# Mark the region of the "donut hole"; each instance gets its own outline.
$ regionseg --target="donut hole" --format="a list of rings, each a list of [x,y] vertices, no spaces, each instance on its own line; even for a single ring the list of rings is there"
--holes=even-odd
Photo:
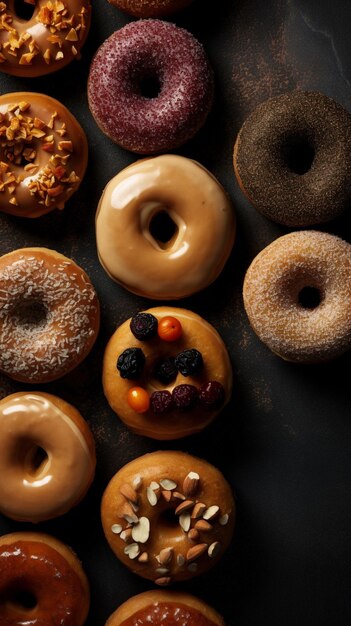
[[[14,311],[12,316],[15,324],[26,329],[41,328],[46,325],[48,318],[48,313],[45,305],[41,300],[33,299],[20,300],[14,307]]]
[[[305,286],[299,291],[298,296],[298,302],[301,307],[307,309],[313,309],[317,308],[320,304],[322,300],[322,296],[321,292],[318,288],[309,286]]]
[[[18,18],[24,21],[29,21],[33,16],[36,6],[35,0],[33,0],[33,4],[27,0],[14,0],[14,11],[17,17]]]
[[[176,236],[178,232],[178,227],[167,211],[163,210],[156,213],[151,219],[149,226],[149,231],[154,240],[158,243],[160,247],[166,248],[170,243]]]
[[[138,85],[138,90],[140,95],[144,98],[149,99],[153,99],[158,97],[161,91],[161,82],[159,76],[153,73],[149,73],[139,78]]]
[[[26,611],[30,611],[36,608],[38,603],[37,597],[31,590],[24,588],[9,588],[7,595],[7,602],[11,605],[18,610]]]
[[[36,444],[30,447],[25,456],[24,459],[25,468],[27,473],[33,476],[40,474],[43,470],[48,460],[48,455],[46,451],[40,446]]]
[[[160,513],[159,518],[159,522],[161,526],[165,529],[179,529],[179,518],[175,513],[175,508],[168,508],[166,509]]]
[[[292,172],[298,175],[304,175],[311,169],[315,156],[315,149],[311,141],[308,137],[294,136],[288,139],[283,143],[282,150],[283,159],[287,168]]]

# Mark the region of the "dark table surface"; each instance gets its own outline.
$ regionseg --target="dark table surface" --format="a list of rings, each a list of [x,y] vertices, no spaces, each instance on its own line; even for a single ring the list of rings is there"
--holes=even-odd
[[[214,108],[203,130],[178,153],[198,160],[216,175],[232,197],[238,217],[238,234],[233,253],[220,278],[207,290],[180,303],[197,312],[216,326],[228,346],[234,370],[233,400],[214,424],[200,435],[174,442],[160,443],[131,434],[109,408],[101,390],[101,365],[104,346],[117,325],[135,312],[156,304],[128,293],[109,279],[97,261],[94,233],[94,213],[103,188],[109,179],[137,157],[112,144],[97,128],[87,107],[86,83],[91,56],[107,36],[130,20],[104,0],[94,0],[92,27],[82,60],[49,77],[28,80],[0,75],[0,92],[29,90],[43,92],[59,99],[74,112],[88,135],[90,150],[89,170],[79,192],[72,197],[64,212],[55,212],[34,221],[0,215],[0,253],[24,246],[44,246],[59,250],[83,266],[96,286],[102,305],[102,327],[97,344],[85,362],[67,378],[41,388],[75,403],[89,422],[95,436],[98,460],[96,479],[84,503],[60,519],[37,525],[35,529],[51,533],[72,546],[81,558],[91,583],[92,599],[88,626],[103,626],[110,613],[127,597],[153,587],[151,583],[131,574],[112,554],[101,531],[99,508],[102,493],[112,475],[128,461],[148,451],[171,448],[184,450],[207,459],[221,469],[236,492],[238,519],[233,545],[218,566],[206,575],[183,584],[183,588],[212,603],[232,626],[343,626],[350,623],[351,553],[351,469],[350,354],[332,363],[314,367],[289,364],[270,353],[251,332],[243,308],[241,292],[244,273],[252,258],[276,237],[288,231],[259,216],[238,190],[232,167],[232,148],[236,134],[247,114],[264,99],[296,88],[321,90],[351,110],[351,4],[346,0],[226,0],[216,3],[199,0],[172,20],[194,33],[205,45],[216,74],[216,96]],[[351,241],[350,214],[322,227]],[[29,388],[4,377],[0,377],[0,396]],[[1,517],[0,533],[33,528]]]

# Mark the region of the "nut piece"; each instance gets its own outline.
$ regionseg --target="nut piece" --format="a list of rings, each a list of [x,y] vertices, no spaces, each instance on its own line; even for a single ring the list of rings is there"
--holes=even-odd
[[[161,490],[161,494],[166,502],[170,502],[172,498],[172,493],[171,491],[167,491],[163,490],[162,492]]]
[[[205,532],[209,532],[213,528],[211,524],[203,519],[201,520],[200,518],[195,524],[195,528],[199,531]]]
[[[171,491],[177,488],[177,483],[169,479],[161,479],[160,482],[161,487],[165,490],[167,491]]]
[[[147,563],[149,560],[149,556],[147,552],[143,552],[138,558],[138,562],[143,563]]]
[[[171,577],[160,577],[155,580],[155,583],[160,586],[167,586],[171,581]]]
[[[139,503],[138,502],[138,497],[136,491],[127,483],[126,483],[122,485],[120,489],[120,493],[128,500],[135,504]]]
[[[161,565],[165,565],[169,563],[171,561],[173,554],[173,549],[174,548],[170,547],[169,548],[165,548],[161,550],[158,556],[158,560]]]
[[[219,506],[215,505],[208,507],[206,511],[204,512],[202,517],[206,520],[210,520],[214,518],[218,514],[219,510]]]
[[[229,515],[227,514],[223,514],[219,519],[219,524],[223,526],[224,526],[228,523],[229,519]]]
[[[195,472],[189,472],[187,476],[185,478],[183,484],[183,490],[184,494],[186,497],[190,497],[194,496],[198,488],[199,484],[199,479],[200,479],[199,475]]]
[[[149,539],[150,529],[150,520],[146,517],[140,517],[139,521],[133,526],[132,531],[132,537],[135,542],[144,543]]]
[[[151,506],[155,506],[156,505],[158,501],[158,497],[155,491],[154,491],[151,486],[147,487],[147,497],[148,501]]]
[[[188,537],[190,541],[197,542],[199,538],[199,533],[197,529],[195,528],[191,528],[188,534]]]
[[[142,485],[143,481],[142,477],[140,475],[136,475],[132,482],[133,488],[137,491],[139,490]]]
[[[207,508],[205,504],[200,502],[198,502],[195,506],[191,515],[192,519],[197,519],[201,517],[206,510]]]
[[[194,501],[192,500],[186,500],[179,504],[178,506],[175,510],[175,515],[179,515],[192,508],[193,508],[194,504]]]
[[[191,522],[191,517],[189,512],[187,511],[186,511],[179,516],[179,523],[182,529],[186,532],[188,532],[190,528]]]
[[[128,545],[124,548],[124,553],[129,556],[130,559],[132,560],[136,558],[140,553],[140,549],[137,543],[133,543]]]
[[[181,567],[183,566],[185,562],[185,558],[182,554],[178,554],[177,557],[177,564],[180,568]]]
[[[132,531],[131,528],[127,528],[121,532],[120,535],[120,539],[126,542],[130,539],[132,535]]]
[[[208,555],[210,558],[214,558],[219,555],[221,548],[221,544],[217,541],[211,544],[208,549]]]
[[[194,546],[189,549],[186,555],[186,559],[188,563],[193,561],[197,559],[208,550],[208,544],[204,543],[200,544],[198,544]]]
[[[113,524],[111,527],[111,531],[115,534],[120,534],[122,530],[122,526],[119,524]]]

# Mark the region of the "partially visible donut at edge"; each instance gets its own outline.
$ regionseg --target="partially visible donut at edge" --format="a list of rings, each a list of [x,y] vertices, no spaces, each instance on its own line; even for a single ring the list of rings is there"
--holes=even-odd
[[[165,17],[183,9],[191,4],[194,0],[109,0],[109,2],[119,9],[127,13],[136,17],[145,18]]]

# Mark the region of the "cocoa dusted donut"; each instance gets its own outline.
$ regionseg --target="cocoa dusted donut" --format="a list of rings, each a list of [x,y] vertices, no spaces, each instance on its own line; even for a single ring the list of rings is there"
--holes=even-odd
[[[88,614],[90,599],[89,584],[80,562],[71,549],[53,537],[42,533],[26,532],[19,532],[1,536],[0,541],[0,622],[2,626],[18,626],[31,625],[46,626],[50,625],[71,626],[83,626]]]
[[[102,131],[123,148],[141,154],[149,154],[166,151],[179,147],[193,136],[204,123],[213,101],[213,74],[202,45],[187,31],[173,24],[158,20],[140,20],[128,24],[111,35],[98,50],[91,64],[88,82],[88,99],[91,112]]]
[[[280,237],[260,252],[252,262],[245,276],[243,292],[245,309],[252,327],[260,339],[276,354],[289,361],[313,363],[329,360],[347,351],[351,346],[351,245],[334,235],[316,231],[299,231]]]
[[[125,12],[136,17],[147,18],[164,17],[176,12],[186,7],[191,4],[193,0],[109,0],[110,3]]]
[[[268,100],[257,107],[244,123],[238,135],[234,149],[234,169],[241,189],[256,209],[273,221],[289,226],[306,226],[328,221],[336,217],[350,205],[351,199],[351,115],[339,104],[322,93],[295,91]]]
[[[163,626],[166,624],[185,624],[188,626],[225,626],[223,619],[213,608],[198,598],[182,591],[172,591],[156,589],[139,594],[130,598],[120,606],[108,619],[105,626],[149,626],[150,623],[156,626]]]
[[[185,580],[207,571],[219,561],[231,542],[235,521],[235,505],[231,489],[221,472],[206,461],[182,452],[172,451],[159,451],[139,457],[122,467],[111,480],[104,493],[101,508],[102,524],[106,538],[115,555],[134,573],[154,581],[157,585],[166,586],[170,583]]]

